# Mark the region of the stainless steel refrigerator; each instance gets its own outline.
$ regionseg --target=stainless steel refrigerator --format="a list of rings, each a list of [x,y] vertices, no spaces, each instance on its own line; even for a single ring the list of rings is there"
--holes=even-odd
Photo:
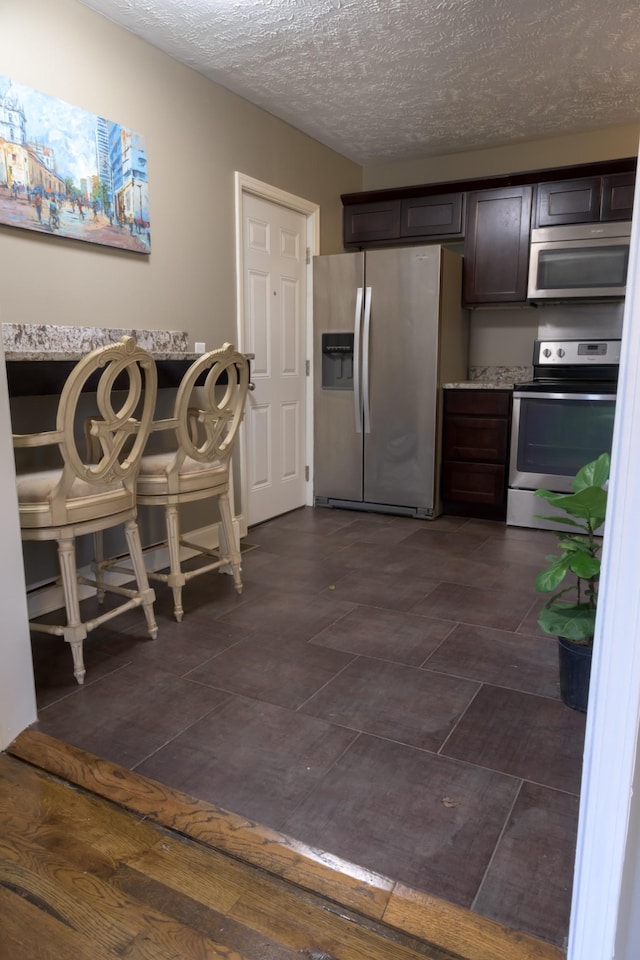
[[[314,494],[315,504],[434,518],[439,511],[441,383],[467,379],[468,318],[461,306],[462,257],[436,244],[315,257],[313,263],[314,317]]]

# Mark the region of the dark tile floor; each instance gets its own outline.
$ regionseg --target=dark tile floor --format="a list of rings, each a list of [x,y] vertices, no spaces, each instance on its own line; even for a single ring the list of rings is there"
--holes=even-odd
[[[237,598],[230,577],[212,574],[193,580],[185,590],[185,622],[174,623],[168,590],[157,588],[158,640],[147,639],[140,610],[104,624],[86,642],[87,680],[81,689],[72,678],[71,656],[58,639],[33,636],[40,729],[184,791],[517,928],[562,945],[567,933],[585,718],[558,700],[556,641],[539,632],[535,617],[541,602],[533,587],[535,573],[555,542],[553,534],[446,516],[432,522],[335,510],[304,508],[250,530],[243,566],[244,593]]]

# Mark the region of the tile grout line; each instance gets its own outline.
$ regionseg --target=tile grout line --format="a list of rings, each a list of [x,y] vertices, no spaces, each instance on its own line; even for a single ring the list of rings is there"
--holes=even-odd
[[[360,655],[354,654],[349,662],[344,664],[337,672],[297,706],[292,712],[297,713],[301,712],[303,707],[305,707],[308,703],[331,683],[335,680],[350,666],[357,660],[363,659]],[[342,726],[338,724],[333,724],[337,726]],[[353,729],[347,727],[344,729]],[[359,731],[357,732],[361,733],[364,731]]]
[[[194,726],[206,718],[222,710],[234,695],[230,694],[226,691],[220,690],[220,692],[227,694],[227,699],[222,703],[216,705],[183,728],[167,738],[162,744],[160,744],[148,754],[132,765],[127,767],[130,771],[135,771],[142,764],[146,762],[171,743],[191,729]],[[210,687],[207,689],[220,689]],[[194,683],[198,681],[188,681]]]
[[[507,813],[500,833],[497,839],[483,875],[469,909],[473,910],[480,894],[496,855],[499,846],[506,832],[509,822],[521,793],[524,781],[521,778],[512,803]]]
[[[300,799],[291,810],[288,811],[281,823],[277,828],[281,832],[286,834],[285,825],[295,814],[306,801],[312,793],[320,787],[325,779],[338,763],[353,747],[359,739],[363,736],[363,732],[353,730],[354,737],[346,747],[334,758],[333,762],[329,765],[320,779],[313,785],[309,789]],[[350,728],[341,728],[345,730]]]
[[[472,705],[482,689],[486,685],[481,681],[474,681],[478,683],[478,689],[477,689],[467,705],[458,718],[436,752],[438,756],[444,756],[441,751],[444,750],[445,746]],[[447,758],[451,760],[455,758]]]

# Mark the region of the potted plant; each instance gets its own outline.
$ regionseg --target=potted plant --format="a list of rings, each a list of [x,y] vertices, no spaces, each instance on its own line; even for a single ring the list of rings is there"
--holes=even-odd
[[[539,489],[534,493],[565,514],[543,517],[566,526],[568,530],[558,533],[560,554],[546,558],[551,564],[537,575],[535,585],[539,592],[552,593],[539,614],[538,623],[544,632],[558,637],[561,698],[563,702],[574,709],[586,711],[597,603],[600,568],[601,538],[595,534],[605,521],[610,460],[609,454],[604,454],[581,468],[572,482],[573,494],[561,494]],[[562,587],[568,577],[571,582]]]

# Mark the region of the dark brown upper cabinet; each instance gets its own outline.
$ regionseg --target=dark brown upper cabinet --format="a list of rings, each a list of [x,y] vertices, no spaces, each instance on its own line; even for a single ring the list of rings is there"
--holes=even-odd
[[[474,191],[468,194],[464,252],[463,285],[463,305],[468,306],[502,303],[526,302],[532,198],[532,186],[518,185],[489,190]]]
[[[398,198],[344,206],[343,239],[345,246],[356,244],[364,244],[383,241],[391,242],[397,241],[400,235],[400,220],[401,202]]]
[[[565,224],[599,221],[601,177],[591,177],[582,179],[570,180],[539,184],[537,188],[537,211],[536,226],[542,227]]]
[[[463,231],[464,193],[459,192],[447,194],[421,197],[401,200],[400,234],[402,238],[462,238]]]
[[[346,205],[344,209],[344,246],[400,242],[411,240],[457,239],[463,236],[464,193],[459,192],[450,194],[374,201]]]
[[[540,183],[537,188],[536,225],[540,227],[578,223],[588,223],[631,219],[632,214],[635,179],[635,173],[619,173],[600,177],[591,177],[561,181]]]
[[[600,219],[604,221],[632,220],[636,173],[620,173],[602,177],[602,189]]]

